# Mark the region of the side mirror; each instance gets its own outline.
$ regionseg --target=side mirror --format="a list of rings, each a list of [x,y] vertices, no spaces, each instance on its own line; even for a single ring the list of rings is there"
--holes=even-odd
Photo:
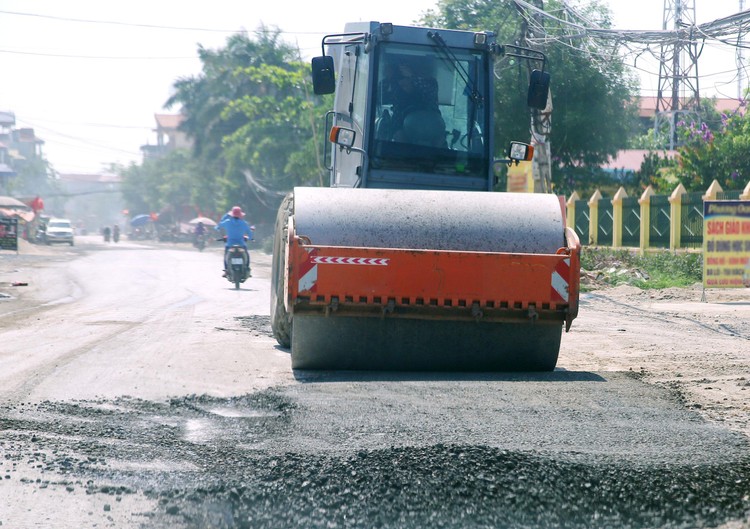
[[[534,147],[528,144],[520,142],[511,142],[509,147],[508,156],[509,160],[513,162],[526,161],[532,161],[534,152]]]
[[[333,143],[348,149],[352,148],[354,144],[356,133],[354,130],[337,126],[331,128],[329,139]]]
[[[533,70],[531,73],[527,98],[527,103],[529,107],[541,110],[546,108],[549,90],[550,80],[550,73],[538,70]]]
[[[312,60],[312,77],[314,93],[318,95],[335,93],[335,85],[334,62],[332,56],[324,55],[326,56],[314,57]]]

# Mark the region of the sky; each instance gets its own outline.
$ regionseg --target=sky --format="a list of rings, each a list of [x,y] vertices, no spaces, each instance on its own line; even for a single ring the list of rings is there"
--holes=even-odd
[[[101,173],[112,163],[127,165],[141,162],[141,145],[156,144],[154,113],[178,113],[178,108],[164,109],[176,79],[200,74],[201,65],[197,57],[198,44],[211,49],[221,48],[229,35],[244,30],[251,34],[262,25],[279,28],[285,41],[299,46],[304,58],[319,54],[321,38],[326,34],[341,32],[347,21],[377,20],[409,25],[438,3],[434,0],[393,0],[334,2],[319,3],[308,0],[213,0],[204,3],[191,0],[129,0],[125,2],[94,0],[0,0],[0,110],[16,114],[16,128],[31,127],[44,142],[43,153],[58,173]],[[736,54],[733,47],[707,47],[700,60],[701,92],[722,97],[738,96]],[[617,29],[661,29],[664,12],[664,0],[599,0],[610,8]],[[693,0],[698,24],[738,12],[742,0]],[[649,63],[643,56],[636,64],[643,94],[655,95],[659,63]]]

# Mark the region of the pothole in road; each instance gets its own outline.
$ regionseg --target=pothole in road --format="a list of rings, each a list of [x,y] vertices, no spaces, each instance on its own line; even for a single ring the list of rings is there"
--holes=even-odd
[[[0,447],[4,460],[17,463],[29,460],[30,455],[45,450],[44,470],[52,472],[57,471],[88,473],[95,472],[105,477],[111,471],[131,471],[137,481],[137,469],[146,469],[155,474],[178,470],[192,470],[212,466],[216,453],[241,443],[257,443],[284,430],[290,405],[288,400],[270,391],[244,397],[231,399],[192,396],[173,399],[167,402],[154,402],[124,397],[111,401],[45,402],[0,409],[0,427],[4,442]],[[201,444],[203,449],[195,451],[195,444]]]
[[[270,316],[253,315],[251,316],[244,316],[235,318],[243,328],[257,335],[264,335],[273,338],[273,333],[270,321]]]

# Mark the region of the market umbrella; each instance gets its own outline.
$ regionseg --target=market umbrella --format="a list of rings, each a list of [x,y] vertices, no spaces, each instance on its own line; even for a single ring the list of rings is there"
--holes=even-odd
[[[141,214],[143,215],[138,215],[132,218],[130,221],[131,226],[135,227],[142,226],[148,223],[151,219],[150,215],[146,214]]]
[[[201,222],[205,225],[208,226],[216,226],[217,223],[211,219],[206,217],[197,217],[189,221],[189,224],[194,225],[196,225]]]

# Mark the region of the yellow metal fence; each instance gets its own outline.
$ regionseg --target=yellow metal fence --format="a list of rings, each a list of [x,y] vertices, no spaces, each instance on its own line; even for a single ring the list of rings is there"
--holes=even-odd
[[[593,246],[636,247],[645,250],[649,248],[666,248],[673,249],[702,247],[702,205],[698,206],[695,194],[687,192],[680,183],[670,195],[657,195],[650,185],[635,202],[621,186],[613,198],[604,198],[598,189],[588,200],[582,199],[575,191],[566,202],[567,226],[573,228],[581,239],[581,243]],[[701,201],[733,199],[750,200],[750,182],[740,191],[724,191],[715,180],[701,197]]]

